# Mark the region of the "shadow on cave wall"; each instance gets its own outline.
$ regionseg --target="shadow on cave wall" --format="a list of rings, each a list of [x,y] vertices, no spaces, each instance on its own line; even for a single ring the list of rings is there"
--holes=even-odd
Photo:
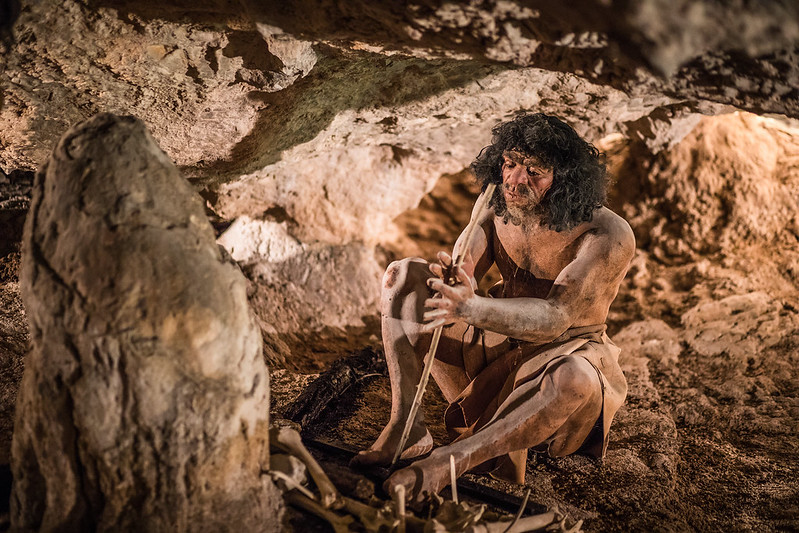
[[[226,24],[233,27],[246,21],[268,23],[300,38],[330,41],[358,40],[396,47],[441,48],[469,54],[483,55],[486,46],[485,35],[467,30],[453,20],[421,34],[409,30],[427,28],[426,20],[435,19],[452,19],[462,15],[478,17],[479,10],[489,6],[466,6],[461,10],[452,10],[446,0],[420,0],[412,3],[389,1],[355,0],[343,2],[330,0],[289,0],[278,2],[262,2],[254,0],[179,0],[167,3],[132,0],[87,0],[89,7],[116,9],[122,17],[136,16],[146,21],[163,20],[177,23]],[[568,33],[587,32],[606,32],[619,25],[619,10],[591,3],[592,10],[587,10],[579,3],[555,4],[541,0],[521,0],[494,11],[501,21],[513,21],[524,37],[544,43],[554,43]],[[533,12],[535,16],[528,18],[513,18],[521,11]]]
[[[521,68],[517,63],[492,61],[486,57],[486,46],[511,31],[509,25],[536,44],[529,63],[543,69],[562,72],[593,72],[596,64],[605,63],[604,70],[591,74],[592,81],[622,87],[634,69],[616,45],[595,48],[571,47],[557,42],[570,32],[603,31],[611,27],[604,10],[588,19],[567,7],[541,9],[534,21],[507,15],[490,30],[469,30],[447,22],[412,39],[408,34],[425,17],[441,17],[436,11],[443,2],[432,0],[413,8],[396,2],[309,3],[302,1],[276,3],[224,0],[178,1],[167,4],[116,0],[87,0],[89,10],[116,9],[121,18],[143,32],[145,22],[157,20],[228,28],[229,43],[223,51],[226,56],[241,56],[247,68],[266,77],[281,70],[280,61],[268,52],[268,46],[252,28],[254,20],[276,26],[299,38],[318,39],[333,44],[315,44],[318,60],[310,73],[285,89],[275,92],[255,90],[248,94],[254,104],[262,108],[255,125],[225,160],[199,164],[181,169],[205,187],[211,187],[234,176],[248,173],[278,161],[284,150],[311,140],[328,126],[337,114],[348,109],[359,110],[367,107],[396,106],[424,99],[508,69]],[[334,43],[353,40],[376,43],[389,49],[435,50],[470,55],[473,59],[422,58],[399,54],[392,56],[362,51],[342,51]],[[519,9],[536,8],[535,1],[520,4]]]
[[[445,59],[428,60],[399,56],[391,57],[369,52],[345,53],[327,46],[320,46],[322,54],[311,72],[287,88],[277,92],[252,91],[249,96],[263,107],[254,128],[235,146],[229,159],[186,170],[202,170],[201,175],[212,176],[214,183],[204,183],[207,187],[223,181],[226,177],[250,173],[280,160],[282,152],[313,139],[330,124],[341,111],[398,106],[425,99],[513,67],[468,61],[460,61]]]

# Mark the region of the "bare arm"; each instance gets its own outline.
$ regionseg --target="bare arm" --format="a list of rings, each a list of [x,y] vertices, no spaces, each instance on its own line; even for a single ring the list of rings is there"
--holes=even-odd
[[[600,311],[603,320],[615,296],[633,255],[635,246],[632,232],[626,222],[617,217],[604,227],[597,228],[584,235],[574,259],[559,274],[547,299],[528,298],[494,299],[474,295],[465,272],[459,274],[460,284],[451,288],[436,280],[431,280],[430,287],[442,293],[442,298],[428,300],[425,305],[434,310],[426,313],[426,319],[432,320],[425,328],[461,320],[479,327],[512,337],[533,342],[549,342],[574,325],[590,319]]]
[[[493,252],[490,244],[491,232],[494,226],[491,224],[494,214],[492,209],[486,209],[481,213],[479,208],[483,194],[481,194],[475,203],[471,216],[478,224],[472,236],[471,243],[468,249],[463,249],[466,245],[465,240],[466,229],[461,233],[456,242],[453,249],[453,258],[443,252],[438,253],[439,264],[430,264],[430,271],[439,278],[443,278],[443,272],[442,265],[447,266],[452,265],[452,259],[462,253],[466,254],[462,269],[475,281],[475,287],[493,264]]]

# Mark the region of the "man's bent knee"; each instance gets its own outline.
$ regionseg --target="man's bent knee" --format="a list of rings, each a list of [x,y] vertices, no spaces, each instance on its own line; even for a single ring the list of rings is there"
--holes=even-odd
[[[601,396],[601,384],[599,376],[596,370],[590,362],[583,357],[570,355],[566,356],[559,360],[559,364],[553,371],[552,377],[560,393],[575,399],[588,399]]]
[[[400,309],[405,306],[408,297],[412,295],[422,303],[428,296],[429,292],[426,285],[426,280],[433,275],[429,271],[428,264],[425,260],[418,258],[407,258],[402,260],[392,262],[388,267],[383,278],[383,288],[381,298],[381,313],[385,316],[399,317]],[[417,309],[416,314],[421,313]]]
[[[427,265],[429,264],[422,258],[413,258],[407,258],[390,263],[383,277],[383,288],[387,290],[391,290],[406,284],[408,280],[414,277],[418,277],[418,270],[428,271],[426,278],[430,276]]]
[[[559,359],[559,365],[553,370],[552,377],[559,393],[572,411],[562,426],[558,429],[549,442],[548,453],[554,457],[562,457],[575,452],[583,444],[601,413],[602,405],[602,388],[601,379],[597,371],[589,361],[579,356],[567,356]]]

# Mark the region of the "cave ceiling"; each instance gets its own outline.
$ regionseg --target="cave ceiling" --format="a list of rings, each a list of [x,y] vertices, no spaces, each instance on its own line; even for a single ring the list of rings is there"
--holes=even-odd
[[[162,2],[118,0],[24,1],[15,30],[17,43],[5,59],[0,166],[6,171],[37,168],[66,127],[99,111],[135,114],[145,120],[164,150],[202,186],[211,190],[257,172],[282,179],[293,160],[324,152],[325,165],[347,166],[354,149],[358,158],[385,159],[388,147],[394,161],[428,167],[427,189],[436,175],[465,167],[495,121],[521,110],[533,109],[559,114],[594,141],[612,132],[649,137],[657,144],[667,128],[657,125],[693,113],[716,114],[734,109],[799,118],[799,7],[793,2],[640,1],[585,0],[569,3],[534,1],[409,2],[317,1],[258,2],[225,0]],[[229,202],[219,205],[231,217],[248,211]]]
[[[29,330],[26,313],[59,316],[62,307],[43,284],[39,301],[22,302],[18,281],[22,228],[34,178],[67,130],[101,112],[137,116],[192,187],[168,166],[183,197],[163,187],[144,201],[142,229],[161,220],[172,229],[170,201],[194,205],[190,220],[202,222],[204,260],[172,258],[195,237],[165,239],[151,249],[96,237],[117,213],[117,200],[101,196],[116,183],[122,212],[130,188],[159,182],[154,166],[167,160],[153,147],[151,165],[137,163],[112,147],[110,156],[86,152],[85,167],[103,169],[92,175],[96,219],[76,217],[72,229],[40,224],[67,268],[115,293],[136,284],[134,269],[125,277],[103,264],[177,263],[177,275],[152,275],[155,301],[148,315],[157,328],[173,325],[170,291],[191,281],[204,313],[180,322],[201,337],[217,317],[222,331],[247,329],[249,355],[255,354],[257,326],[270,373],[273,408],[309,382],[306,376],[351,350],[379,345],[380,277],[391,259],[448,249],[467,222],[477,187],[465,168],[488,141],[493,125],[522,111],[541,111],[561,117],[606,153],[615,182],[609,204],[635,231],[637,250],[608,318],[608,331],[622,350],[621,365],[630,385],[627,402],[617,415],[606,462],[597,465],[575,459],[536,464],[532,501],[564,501],[596,531],[696,530],[701,531],[782,531],[799,529],[796,486],[799,425],[799,310],[799,2],[792,0],[617,0],[536,1],[198,0],[0,0],[0,39],[7,25],[2,17],[20,7],[11,42],[0,41],[0,358],[0,466],[9,463],[15,397],[36,328]],[[329,421],[330,435],[363,448],[371,442],[391,410],[388,379],[364,381],[367,401],[354,407],[357,417]],[[208,264],[221,244],[247,278],[234,286],[236,306],[204,301],[233,287],[217,271],[234,267]],[[123,129],[112,135],[100,119],[91,135],[127,140]],[[82,256],[102,261],[95,277],[83,269]],[[71,188],[53,164],[48,172],[62,190]],[[202,344],[218,362],[224,348]],[[83,204],[62,193],[64,209]],[[200,214],[202,209],[216,225],[213,235]],[[81,165],[70,155],[63,164]]]

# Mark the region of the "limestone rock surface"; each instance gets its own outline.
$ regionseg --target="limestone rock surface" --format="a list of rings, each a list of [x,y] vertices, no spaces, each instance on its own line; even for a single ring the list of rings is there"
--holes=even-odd
[[[781,2],[770,7],[744,2],[730,10],[710,1],[620,3],[586,0],[565,4],[500,0],[336,3],[299,0],[276,2],[87,0],[25,1],[15,28],[16,41],[0,67],[4,106],[0,110],[0,169],[37,169],[67,127],[100,111],[137,115],[207,200],[209,208],[227,222],[244,217],[256,224],[289,221],[288,235],[306,250],[327,248],[334,257],[364,255],[354,278],[366,280],[386,262],[373,258],[370,249],[395,239],[394,219],[418,204],[442,175],[461,172],[488,141],[491,126],[520,111],[541,111],[561,116],[593,143],[613,134],[644,141],[653,154],[675,146],[698,122],[700,117],[742,109],[799,117],[799,70],[796,52],[799,42],[795,6]],[[367,291],[327,310],[336,320],[308,321],[299,314],[272,313],[256,305],[263,331],[318,331],[319,327],[359,326],[362,316],[373,312],[374,293]],[[313,253],[304,259],[324,286],[333,287],[337,280]],[[281,286],[288,308],[303,309],[305,293]],[[260,271],[280,272],[282,266],[263,255]]]
[[[273,531],[280,528],[281,495],[261,472],[268,468],[268,427],[269,377],[262,358],[260,337],[246,300],[246,282],[236,266],[223,260],[200,200],[138,120],[103,113],[68,131],[35,181],[31,211],[26,223],[22,278],[23,296],[31,327],[32,350],[27,358],[18,400],[12,454],[13,476],[12,525],[15,530],[184,531]]]
[[[265,311],[261,316],[274,318],[274,329],[293,332],[304,326],[312,331],[324,326],[344,328],[354,313],[371,314],[376,307],[380,289],[372,282],[381,276],[383,270],[377,260],[374,248],[358,243],[337,246],[320,243],[305,244],[291,235],[285,225],[270,221],[254,221],[242,216],[219,238],[220,245],[230,248],[231,254],[254,284],[251,304],[256,299],[265,300],[260,306],[256,304],[256,308]]]
[[[465,61],[440,61],[435,67],[417,59],[373,57],[355,57],[350,60],[367,70],[362,76],[338,66],[309,75],[306,82],[316,84],[306,90],[304,106],[292,109],[284,105],[264,111],[269,129],[263,133],[275,143],[259,142],[252,155],[260,154],[260,167],[228,183],[208,185],[214,192],[212,206],[223,218],[231,219],[243,215],[257,217],[271,209],[281,209],[296,222],[295,235],[305,242],[316,240],[339,244],[357,240],[371,245],[384,240],[394,218],[417,205],[442,174],[456,173],[467,167],[490,139],[492,126],[519,109],[535,109],[559,114],[588,139],[595,141],[673,101],[667,97],[655,96],[631,100],[625,93],[572,76],[535,69],[506,71]],[[331,103],[346,99],[362,100],[361,105],[378,98],[384,100],[384,106],[340,110],[332,117]],[[291,140],[278,160],[274,150]]]
[[[662,152],[638,190],[652,199],[651,210],[641,203],[630,211],[629,216],[641,229],[650,228],[649,234],[639,232],[645,242],[654,239],[659,241],[654,251],[665,258],[695,257],[699,254],[727,253],[754,246],[775,245],[782,249],[791,248],[799,234],[799,142],[799,129],[787,123],[742,113],[735,113],[699,122],[682,143],[677,143],[672,150]]]

